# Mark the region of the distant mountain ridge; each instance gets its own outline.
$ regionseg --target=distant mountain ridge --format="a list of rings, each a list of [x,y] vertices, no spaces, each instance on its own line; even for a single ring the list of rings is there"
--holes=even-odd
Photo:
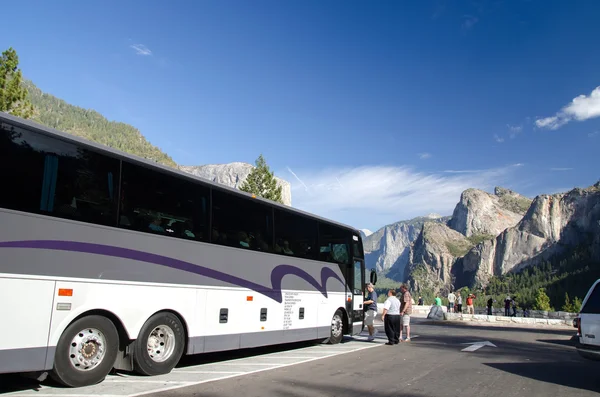
[[[32,120],[46,126],[65,132],[132,154],[175,168],[177,164],[170,156],[146,140],[139,130],[130,125],[120,122],[110,121],[95,110],[86,109],[69,104],[63,100],[43,92],[30,81],[26,80],[22,83],[28,90],[30,100],[34,107],[34,114]]]
[[[363,243],[365,254],[365,260],[367,268],[374,269],[378,272],[386,275],[390,278],[396,280],[404,280],[404,271],[407,264],[410,245],[416,240],[423,225],[426,221],[431,221],[443,223],[447,222],[450,218],[435,214],[431,214],[425,217],[419,217],[390,224],[379,229],[375,232],[367,236],[363,236]]]
[[[558,262],[553,264],[549,260],[560,261],[562,277],[589,271],[593,274],[600,271],[600,181],[591,187],[573,189],[566,193],[538,196],[533,200],[507,189],[496,187],[493,194],[476,189],[468,189],[463,192],[451,218],[446,216],[444,223],[438,219],[415,218],[414,227],[409,227],[410,222],[400,222],[384,227],[365,240],[366,262],[384,275],[397,281],[407,282],[416,293],[423,291],[445,294],[452,289],[464,287],[477,288],[486,287],[490,279],[532,267],[541,266],[558,269]],[[564,269],[575,266],[578,257],[585,258],[582,270],[573,269],[567,274]],[[555,292],[560,288],[553,286]]]

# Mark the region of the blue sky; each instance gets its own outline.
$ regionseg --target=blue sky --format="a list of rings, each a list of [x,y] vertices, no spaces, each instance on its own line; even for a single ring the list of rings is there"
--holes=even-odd
[[[262,1],[97,1],[21,2],[4,4],[0,50],[12,46],[18,51],[23,74],[45,91],[77,105],[99,111],[110,119],[130,123],[182,165],[195,165],[241,161],[252,163],[261,152],[277,175],[291,182],[293,206],[362,228],[376,229],[391,222],[433,212],[450,214],[463,189],[475,186],[489,191],[498,184],[531,196],[591,185],[599,179],[600,109],[600,55],[598,47],[600,2],[539,0],[507,1]]]

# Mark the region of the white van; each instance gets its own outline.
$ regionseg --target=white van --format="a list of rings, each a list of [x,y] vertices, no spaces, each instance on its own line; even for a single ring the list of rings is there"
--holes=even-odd
[[[582,304],[581,310],[579,314],[578,326],[579,342],[577,345],[577,350],[580,355],[587,359],[600,361],[600,278],[590,288]]]

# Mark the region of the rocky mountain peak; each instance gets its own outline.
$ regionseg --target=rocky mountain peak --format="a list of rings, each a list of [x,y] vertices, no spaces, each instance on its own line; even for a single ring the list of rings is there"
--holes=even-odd
[[[552,256],[581,245],[591,247],[591,252],[600,260],[600,188],[597,184],[585,189],[576,188],[566,193],[536,196],[528,211],[521,221],[499,234],[495,239],[484,242],[473,249],[464,257],[462,271],[470,276],[473,282],[485,285],[490,276],[504,274],[510,271],[517,271],[525,267],[539,264]]]
[[[450,289],[452,285],[452,269],[457,259],[466,254],[473,245],[465,236],[442,223],[426,222],[423,226],[418,238],[410,249],[408,272],[408,282],[412,289],[416,291],[427,289],[437,291]]]
[[[531,200],[512,191],[501,187],[495,187],[495,194],[491,194],[481,190],[472,188],[464,191],[453,213],[452,218],[448,224],[453,229],[468,237],[473,236],[495,236],[507,228],[515,225],[520,221],[530,204]]]

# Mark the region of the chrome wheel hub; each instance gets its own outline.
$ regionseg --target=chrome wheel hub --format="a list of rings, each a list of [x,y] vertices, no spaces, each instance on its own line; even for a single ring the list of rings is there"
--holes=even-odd
[[[150,358],[156,362],[163,362],[169,359],[173,354],[175,350],[175,346],[176,342],[173,330],[169,326],[161,325],[152,329],[147,341],[147,350]]]
[[[331,328],[332,336],[336,337],[336,338],[340,336],[342,333],[343,327],[343,323],[341,318],[339,315],[335,315],[332,319]]]
[[[97,367],[102,361],[105,355],[106,339],[103,333],[97,329],[90,328],[81,331],[72,339],[69,350],[69,359],[74,368],[80,371],[89,371]]]

